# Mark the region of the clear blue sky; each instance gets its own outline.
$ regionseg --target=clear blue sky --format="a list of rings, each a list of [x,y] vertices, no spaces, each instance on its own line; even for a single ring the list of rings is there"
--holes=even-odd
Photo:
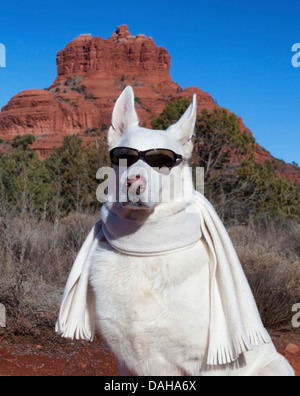
[[[212,95],[221,106],[228,108],[243,118],[245,123],[252,131],[258,143],[264,146],[271,154],[288,162],[294,161],[300,164],[300,68],[294,68],[291,63],[293,54],[291,50],[294,43],[300,43],[300,1],[243,0],[191,0],[186,2],[173,0],[129,1],[59,1],[47,1],[2,1],[0,8],[0,42],[6,46],[7,56],[7,68],[0,68],[0,107],[6,104],[13,95],[25,89],[49,87],[56,76],[56,53],[80,33],[90,33],[94,36],[109,37],[119,24],[128,24],[131,34],[143,33],[153,38],[157,45],[161,45],[169,50],[172,60],[171,77],[183,87],[196,86]]]

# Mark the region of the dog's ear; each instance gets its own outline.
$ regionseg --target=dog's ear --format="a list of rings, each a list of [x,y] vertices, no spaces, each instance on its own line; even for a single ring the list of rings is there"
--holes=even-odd
[[[184,159],[188,159],[191,157],[193,149],[192,137],[194,132],[196,120],[197,112],[197,99],[196,94],[193,96],[193,100],[191,104],[179,121],[175,124],[171,126],[167,129],[168,132],[174,134],[181,144],[183,148]]]
[[[131,86],[127,86],[122,93],[118,99],[114,107],[112,115],[112,125],[108,132],[108,144],[110,148],[114,147],[117,143],[121,136],[126,132],[127,128],[131,125],[139,125],[139,120],[137,114],[135,110],[134,99],[134,94],[133,90]]]

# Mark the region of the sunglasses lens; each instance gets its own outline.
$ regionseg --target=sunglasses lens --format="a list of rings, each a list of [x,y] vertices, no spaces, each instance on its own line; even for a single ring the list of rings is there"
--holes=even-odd
[[[175,156],[173,152],[169,150],[150,150],[152,151],[148,151],[145,155],[146,162],[152,167],[162,168],[163,167],[171,167],[175,165],[176,161],[176,160]]]
[[[115,165],[119,166],[120,162],[120,160],[126,160],[127,162],[127,166],[130,166],[137,162],[138,158],[138,154],[135,150],[128,148],[115,148],[110,152],[111,162]]]
[[[120,166],[120,161],[126,161],[127,168],[129,167],[137,162],[139,158],[143,158],[148,165],[154,168],[161,168],[165,167],[169,168],[173,167],[181,156],[177,155],[172,151],[167,149],[157,149],[149,150],[145,152],[140,152],[134,149],[123,147],[118,147],[110,151],[110,156],[112,164]]]

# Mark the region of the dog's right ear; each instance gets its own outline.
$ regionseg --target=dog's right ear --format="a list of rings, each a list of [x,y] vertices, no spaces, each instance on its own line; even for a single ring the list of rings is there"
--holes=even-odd
[[[121,137],[126,131],[130,125],[139,125],[139,120],[137,114],[135,110],[134,98],[134,94],[133,90],[131,86],[127,86],[122,93],[118,99],[113,110],[112,119],[112,125],[109,130],[107,138],[109,147],[111,148],[115,147],[118,141]]]
[[[192,138],[195,128],[196,119],[197,115],[197,99],[196,94],[193,97],[192,103],[178,122],[168,128],[167,131],[172,134],[178,139],[182,146],[183,150],[184,159],[190,159],[192,155],[193,147]]]

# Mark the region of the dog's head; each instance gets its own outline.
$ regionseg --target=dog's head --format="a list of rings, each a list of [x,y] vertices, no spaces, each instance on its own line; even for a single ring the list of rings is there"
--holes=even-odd
[[[112,116],[112,125],[108,132],[108,143],[114,168],[118,176],[119,187],[117,191],[118,201],[122,202],[123,206],[135,209],[153,210],[157,205],[167,202],[179,202],[187,198],[193,188],[191,175],[188,169],[187,162],[191,158],[193,147],[192,138],[195,125],[197,110],[196,95],[194,95],[193,102],[178,122],[170,127],[165,131],[147,129],[139,126],[139,120],[135,108],[134,92],[131,86],[127,86],[116,102]]]

